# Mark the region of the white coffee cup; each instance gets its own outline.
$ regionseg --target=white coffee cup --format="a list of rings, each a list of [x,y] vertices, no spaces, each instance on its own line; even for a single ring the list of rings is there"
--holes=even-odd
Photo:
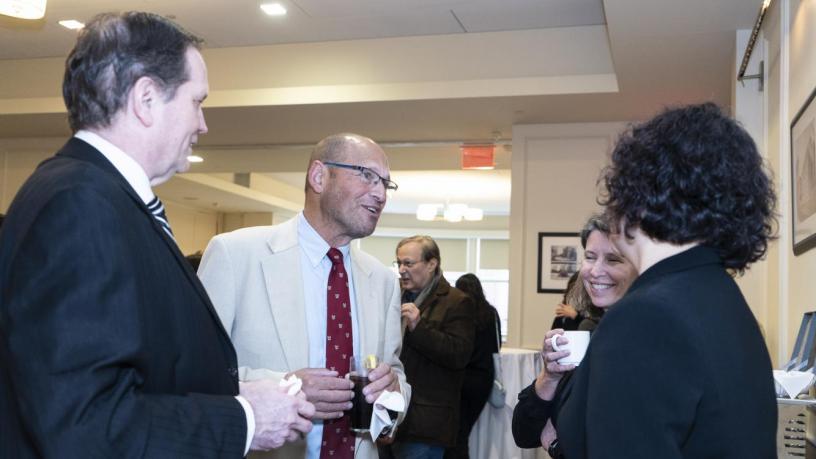
[[[570,352],[569,355],[558,360],[558,363],[562,365],[573,365],[578,366],[584,357],[589,343],[590,335],[588,331],[566,331],[561,335],[555,335],[550,338],[550,343],[554,351],[562,351],[566,350]],[[569,342],[559,345],[557,342],[558,336],[564,336]]]

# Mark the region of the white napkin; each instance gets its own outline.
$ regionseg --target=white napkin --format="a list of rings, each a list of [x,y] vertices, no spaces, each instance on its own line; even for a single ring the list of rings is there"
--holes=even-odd
[[[778,384],[791,399],[796,398],[796,396],[809,387],[813,381],[814,375],[811,371],[793,371],[773,370],[773,375],[774,379]]]
[[[373,405],[373,411],[370,426],[370,432],[372,440],[376,441],[383,429],[393,425],[394,421],[392,421],[386,409],[402,413],[405,409],[405,401],[401,393],[386,390],[382,392]]]
[[[279,385],[282,388],[287,389],[287,395],[294,395],[298,394],[301,390],[302,386],[302,380],[293,374],[288,377],[280,380]]]

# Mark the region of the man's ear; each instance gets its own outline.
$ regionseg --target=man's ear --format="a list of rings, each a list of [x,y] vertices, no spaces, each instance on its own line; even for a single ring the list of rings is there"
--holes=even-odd
[[[307,174],[307,180],[309,185],[316,193],[321,194],[326,183],[327,175],[327,168],[318,160],[314,160],[310,165]]]
[[[432,258],[427,264],[429,268],[429,271],[434,272],[435,272],[439,262],[439,260],[435,258]]]
[[[128,99],[132,114],[145,126],[148,127],[154,123],[155,111],[157,104],[161,102],[161,94],[155,81],[151,78],[146,76],[138,79],[131,89]]]

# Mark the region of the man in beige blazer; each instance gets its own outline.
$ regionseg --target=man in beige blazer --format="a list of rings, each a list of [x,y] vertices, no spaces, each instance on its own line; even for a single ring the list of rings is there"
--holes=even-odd
[[[323,422],[340,418],[351,407],[352,385],[342,374],[326,369],[326,279],[332,263],[325,254],[330,247],[340,249],[350,279],[351,323],[355,356],[378,355],[383,363],[370,374],[371,383],[363,390],[370,403],[384,390],[400,392],[407,403],[411,393],[399,357],[401,351],[400,290],[395,274],[371,256],[351,246],[352,240],[370,235],[374,230],[386,201],[386,191],[397,187],[389,178],[388,162],[384,151],[372,140],[355,134],[336,134],[320,141],[311,156],[307,173],[304,211],[292,219],[276,226],[246,228],[213,237],[203,256],[199,274],[237,351],[240,380],[279,379],[294,373],[303,380],[303,391],[316,408],[315,427],[305,440],[268,453],[265,458],[326,458],[328,451],[321,453]],[[354,458],[377,458],[377,449],[368,434],[354,437]]]

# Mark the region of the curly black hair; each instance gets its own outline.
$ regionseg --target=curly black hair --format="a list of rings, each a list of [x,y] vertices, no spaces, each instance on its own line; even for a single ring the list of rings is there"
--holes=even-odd
[[[616,229],[623,220],[626,237],[632,228],[638,227],[652,239],[677,244],[698,242],[718,250],[726,268],[741,275],[748,265],[764,256],[769,242],[775,237],[776,220],[775,209],[776,198],[769,174],[752,138],[736,121],[727,116],[712,102],[666,110],[651,120],[631,128],[620,137],[612,154],[611,165],[606,168],[600,178],[606,189],[599,199],[600,204],[606,206],[608,217]]]

